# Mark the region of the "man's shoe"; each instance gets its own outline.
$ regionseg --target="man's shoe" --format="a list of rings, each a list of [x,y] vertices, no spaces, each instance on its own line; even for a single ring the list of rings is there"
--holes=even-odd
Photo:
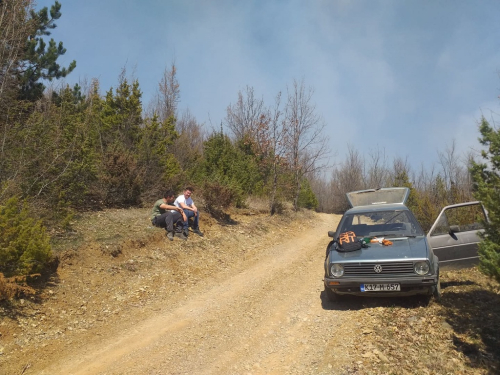
[[[166,237],[167,235],[167,238],[171,241],[173,241],[174,237],[173,238],[173,233],[171,232],[167,232]]]
[[[187,237],[182,233],[175,233],[175,237],[176,237],[182,240],[187,240]]]
[[[184,229],[182,233],[186,238],[189,236],[189,232],[188,229]]]
[[[200,230],[199,228],[195,228],[194,230],[193,228],[193,232],[197,234],[202,237],[205,235],[200,231]]]

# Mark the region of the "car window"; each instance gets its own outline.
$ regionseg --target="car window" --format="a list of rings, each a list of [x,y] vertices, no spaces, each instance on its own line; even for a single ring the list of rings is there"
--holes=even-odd
[[[438,219],[434,228],[430,234],[432,236],[447,234],[450,232],[450,227],[454,226],[459,232],[472,231],[484,229],[485,215],[481,205],[479,204],[472,204],[469,205],[450,207],[445,210]]]
[[[377,211],[352,214],[347,214],[342,223],[338,233],[341,233],[350,231],[354,232],[357,237],[372,236],[405,236],[424,235],[413,216],[408,210],[387,210],[385,211]]]
[[[442,215],[442,217],[441,215],[436,223],[436,226],[433,231],[432,230],[431,236],[435,236],[439,235],[448,234],[450,229],[447,218],[446,214]]]

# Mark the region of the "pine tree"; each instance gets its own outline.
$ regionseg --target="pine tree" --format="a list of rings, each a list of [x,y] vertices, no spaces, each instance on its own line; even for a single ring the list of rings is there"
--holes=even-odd
[[[247,155],[239,148],[232,143],[228,136],[224,134],[221,129],[221,133],[215,132],[204,142],[204,160],[202,164],[202,170],[205,178],[215,178],[219,179],[227,184],[235,187],[245,194],[251,194],[255,192],[261,180],[257,165],[252,155]]]
[[[145,118],[141,140],[138,146],[138,159],[141,167],[144,172],[144,185],[150,189],[158,191],[164,186],[171,186],[176,177],[181,171],[179,163],[170,149],[178,137],[178,134],[175,129],[175,118],[171,116],[161,123],[158,117],[155,113],[151,118]]]
[[[30,33],[21,59],[18,63],[17,72],[18,80],[20,88],[19,97],[21,99],[33,101],[41,98],[45,87],[41,80],[49,80],[61,78],[73,71],[76,66],[76,61],[72,61],[67,68],[60,66],[56,60],[67,52],[62,42],[57,43],[51,38],[48,44],[44,41],[43,36],[49,36],[52,30],[56,28],[55,21],[61,17],[61,4],[56,0],[49,10],[46,6],[37,12],[31,9],[30,14],[31,33]]]
[[[139,88],[139,83],[136,79],[131,85],[124,76],[125,72],[123,71],[120,78],[120,82],[115,95],[112,88],[106,93],[101,115],[102,127],[102,137],[104,146],[110,146],[114,147],[118,144],[127,149],[135,149],[140,140],[140,131],[142,124],[142,106],[141,99],[142,93]]]
[[[312,209],[317,210],[319,203],[317,198],[312,190],[310,183],[305,177],[301,184],[301,189],[298,200],[298,206],[302,208]]]
[[[471,172],[474,185],[474,197],[482,202],[488,212],[489,222],[485,223],[485,231],[481,243],[479,244],[480,266],[481,271],[500,282],[500,129],[495,129],[491,127],[483,116],[479,129],[481,136],[479,139],[480,143],[488,148],[481,153],[484,163],[472,162]]]
[[[88,115],[90,103],[82,93],[79,85],[75,85],[72,89],[68,86],[60,90],[58,94],[53,96],[55,107],[49,121],[57,125],[61,134],[59,148],[63,156],[59,163],[55,164],[50,177],[53,185],[50,190],[50,197],[54,206],[58,205],[59,211],[66,206],[84,206],[91,185],[97,178],[98,155],[96,151],[98,137]]]

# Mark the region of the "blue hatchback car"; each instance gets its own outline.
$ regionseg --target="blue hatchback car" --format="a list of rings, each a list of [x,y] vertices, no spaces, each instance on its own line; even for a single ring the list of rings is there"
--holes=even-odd
[[[328,300],[335,301],[341,296],[347,294],[365,296],[394,296],[423,295],[439,299],[441,295],[439,272],[441,268],[459,265],[468,266],[477,261],[477,244],[480,240],[478,234],[483,228],[483,220],[487,220],[487,215],[479,201],[444,207],[434,224],[426,235],[413,214],[405,204],[409,195],[409,188],[395,187],[357,191],[346,194],[352,208],[345,212],[335,232],[331,231],[327,234],[333,239],[328,246],[324,265],[325,271],[324,286]]]

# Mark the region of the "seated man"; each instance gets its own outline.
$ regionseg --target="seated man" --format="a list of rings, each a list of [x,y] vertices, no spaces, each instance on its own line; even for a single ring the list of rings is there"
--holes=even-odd
[[[199,228],[199,211],[195,205],[191,197],[193,191],[193,187],[186,187],[183,194],[179,195],[175,201],[174,205],[182,209],[185,214],[187,218],[184,223],[183,228],[183,232],[186,237],[188,236],[189,218],[193,217],[193,232],[200,236],[204,236],[203,235]]]
[[[182,209],[173,205],[174,199],[174,195],[173,191],[169,190],[164,193],[164,198],[157,200],[153,206],[151,218],[153,227],[154,226],[160,227],[165,229],[167,233],[167,237],[171,242],[174,237],[174,223],[182,219],[183,222],[187,222],[187,217]],[[182,235],[180,239],[186,240],[187,236]]]

